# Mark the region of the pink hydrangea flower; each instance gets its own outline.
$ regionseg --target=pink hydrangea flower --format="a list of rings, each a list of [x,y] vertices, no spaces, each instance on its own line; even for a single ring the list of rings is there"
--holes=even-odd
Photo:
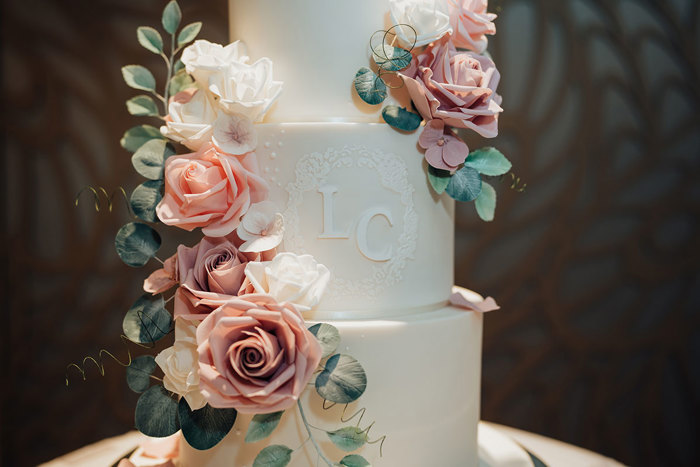
[[[419,139],[419,145],[426,150],[425,157],[428,163],[434,168],[453,171],[459,167],[465,160],[469,153],[468,145],[450,131],[445,132],[445,125],[444,121],[437,119],[433,119],[427,124]]]

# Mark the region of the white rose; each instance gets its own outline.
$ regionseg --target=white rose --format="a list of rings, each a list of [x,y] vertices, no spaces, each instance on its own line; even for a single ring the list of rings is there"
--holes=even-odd
[[[249,59],[245,45],[239,41],[234,42],[226,46],[209,42],[205,40],[198,40],[184,49],[182,54],[181,59],[185,67],[186,72],[192,76],[201,88],[206,89],[208,85],[210,75],[222,72],[229,67],[231,63],[248,63]]]
[[[396,25],[402,24],[411,26],[414,30],[405,26],[394,28],[400,45],[406,47],[412,46],[415,41],[415,47],[421,47],[437,40],[447,34],[452,32],[449,13],[446,0],[390,0],[391,21]]]
[[[189,90],[177,94],[171,100],[168,108],[169,118],[165,125],[161,127],[161,133],[169,139],[183,144],[193,151],[197,151],[202,145],[209,142],[212,137],[213,125],[217,117],[217,112],[212,106],[204,91]]]
[[[278,212],[277,206],[272,201],[264,201],[251,205],[243,217],[237,231],[239,238],[245,242],[240,246],[239,251],[246,253],[251,252],[262,252],[269,251],[277,247],[282,241],[284,234],[284,220],[282,214]]]
[[[175,328],[175,341],[173,346],[164,350],[157,355],[155,360],[164,373],[163,384],[166,389],[185,398],[192,410],[201,409],[206,405],[206,401],[199,388],[198,359],[196,336],[196,326],[187,320],[181,319],[176,319]]]
[[[330,279],[330,271],[323,265],[317,263],[311,255],[302,255],[298,256],[292,253],[286,252],[277,255],[271,262],[249,262],[246,267],[245,272],[246,277],[250,282],[256,293],[270,294],[277,302],[289,302],[304,310],[311,309],[318,305]]]

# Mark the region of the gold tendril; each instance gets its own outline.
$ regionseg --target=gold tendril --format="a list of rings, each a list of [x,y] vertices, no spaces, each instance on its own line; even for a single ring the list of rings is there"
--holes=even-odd
[[[377,421],[372,421],[365,429],[359,429],[367,409],[364,407],[359,409],[352,415],[346,418],[346,415],[349,405],[345,403],[340,419],[342,423],[347,423],[359,416],[359,417],[355,426],[359,433],[364,433],[367,439],[366,444],[373,444],[380,443],[380,457],[383,457],[383,444],[387,436],[383,435],[374,440],[370,440],[370,432]],[[337,403],[328,401],[324,399],[322,406],[323,410],[328,411],[337,405]]]
[[[75,199],[75,207],[79,205],[80,198],[83,193],[84,192],[89,190],[93,195],[96,213],[100,211],[103,207],[103,197],[107,204],[107,208],[109,212],[112,212],[114,204],[114,197],[121,194],[127,206],[127,210],[131,213],[131,209],[128,197],[124,188],[120,186],[109,195],[104,187],[100,186],[96,188],[92,186],[85,186],[80,190]]]
[[[397,24],[386,30],[379,30],[373,33],[370,39],[369,45],[372,52],[373,56],[379,58],[385,62],[389,62],[393,64],[399,63],[411,57],[417,41],[417,32],[414,27],[408,24]],[[400,27],[405,27],[410,28],[413,32],[413,41],[410,47],[406,49],[404,54],[398,57],[390,57],[386,46],[393,48],[396,40],[397,34],[393,31]],[[403,88],[405,85],[402,79],[399,85],[391,85],[384,77],[384,75],[397,76],[396,71],[387,70],[382,66],[378,66],[377,77],[375,81],[375,86],[378,79],[381,80],[386,87],[393,90]],[[381,55],[378,51],[379,47],[374,45],[375,39],[380,33],[382,35],[381,48]],[[391,40],[388,39],[391,35]]]

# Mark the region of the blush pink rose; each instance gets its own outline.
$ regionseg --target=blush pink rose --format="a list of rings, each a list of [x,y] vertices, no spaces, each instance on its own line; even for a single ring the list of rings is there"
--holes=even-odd
[[[210,405],[216,408],[234,408],[242,413],[264,414],[284,410],[294,405],[310,380],[321,359],[321,348],[315,337],[308,331],[300,314],[291,304],[275,302],[271,297],[264,295],[250,295],[229,301],[207,316],[197,328],[197,339],[199,358],[200,389]]]
[[[260,177],[255,153],[250,153],[240,156],[234,156],[221,152],[211,143],[206,143],[196,153],[172,156],[165,161],[165,195],[155,210],[159,218],[165,225],[173,225],[189,231],[201,226],[203,234],[213,237],[222,237],[228,235],[238,227],[241,218],[252,204],[262,201],[267,197],[268,187],[266,182]]]
[[[502,110],[500,106],[501,98],[496,92],[500,79],[500,75],[492,60],[484,56],[471,52],[458,51],[448,37],[430,45],[412,61],[411,66],[400,74],[417,109],[427,121],[435,119],[443,120],[446,125],[458,128],[468,128],[487,138],[497,137],[498,132],[498,117]]]
[[[456,48],[468,49],[478,53],[482,53],[486,50],[488,43],[487,35],[492,35],[496,33],[496,27],[493,22],[498,15],[487,12],[488,4],[488,0],[448,0],[448,4],[450,19],[450,24],[453,31],[451,39]]]

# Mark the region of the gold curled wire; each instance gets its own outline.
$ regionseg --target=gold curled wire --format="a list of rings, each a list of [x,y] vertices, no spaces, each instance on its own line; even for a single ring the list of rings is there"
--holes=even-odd
[[[367,439],[366,444],[373,444],[380,443],[379,452],[380,450],[380,457],[383,457],[383,444],[387,437],[386,435],[383,435],[374,440],[370,440],[370,432],[377,421],[372,421],[366,428],[362,429],[360,427],[364,416],[367,410],[365,407],[359,409],[352,415],[346,418],[346,415],[349,404],[345,404],[340,419],[342,423],[347,423],[359,416],[355,427],[358,431],[358,434],[364,433]],[[337,405],[337,403],[328,401],[324,398],[322,405],[323,410],[328,411]]]
[[[103,207],[103,197],[107,204],[107,208],[109,212],[112,212],[114,204],[114,197],[121,194],[125,202],[128,211],[131,213],[131,208],[129,200],[125,190],[120,186],[110,194],[107,191],[104,187],[100,186],[96,188],[92,186],[84,186],[78,193],[74,201],[76,208],[79,204],[80,198],[85,191],[89,191],[92,193],[94,200],[96,213],[100,211]]]

